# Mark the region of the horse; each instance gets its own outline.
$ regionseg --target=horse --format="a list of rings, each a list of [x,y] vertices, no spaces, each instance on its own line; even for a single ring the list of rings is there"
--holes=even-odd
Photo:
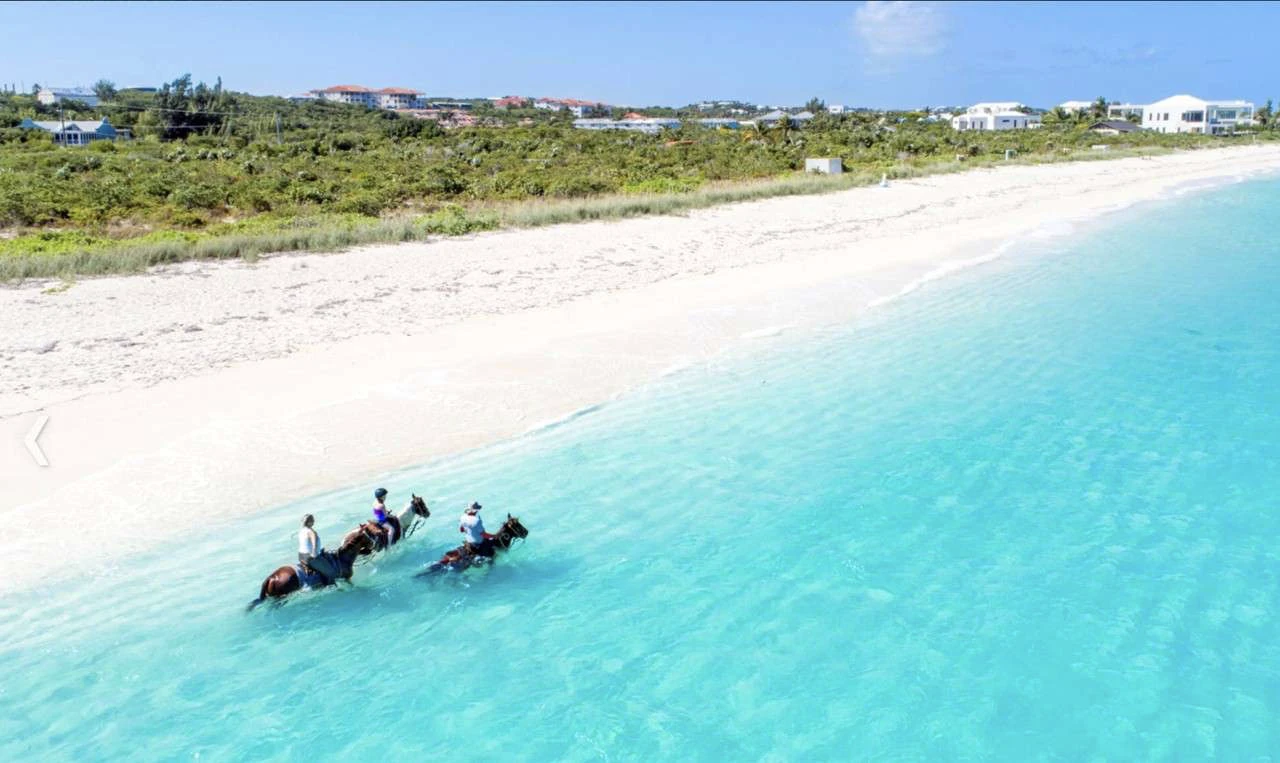
[[[335,585],[339,579],[350,581],[355,560],[360,556],[369,553],[374,544],[373,538],[366,532],[357,532],[348,536],[336,552],[324,552],[323,557],[332,564],[337,573],[337,577],[333,579],[324,579],[320,587]],[[279,568],[266,578],[262,584],[258,598],[250,602],[246,611],[250,611],[269,598],[280,599],[301,589],[302,583],[296,565],[287,565]]]
[[[414,577],[423,577],[446,571],[462,571],[474,566],[484,566],[491,558],[479,553],[468,544],[464,544],[445,553],[440,560],[432,563]],[[508,513],[506,521],[495,535],[487,536],[493,543],[496,551],[507,551],[519,540],[526,538],[529,532],[517,518]]]
[[[373,540],[374,546],[367,554],[386,549],[413,533],[425,518],[430,516],[429,508],[422,498],[414,494],[399,515],[389,514],[387,518],[389,524],[394,532],[394,538],[383,526],[372,520],[365,522],[346,536],[344,540],[359,532],[368,532]]]

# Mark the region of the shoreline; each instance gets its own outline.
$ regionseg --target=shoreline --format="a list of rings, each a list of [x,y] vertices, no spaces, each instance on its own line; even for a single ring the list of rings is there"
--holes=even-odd
[[[889,188],[861,187],[819,196],[784,197],[704,209],[681,217],[651,217],[489,233],[443,242],[367,247],[340,254],[275,255],[260,262],[188,262],[152,273],[94,279],[51,294],[39,282],[0,289],[0,495],[0,550],[10,561],[0,594],[29,586],[68,558],[103,565],[179,538],[193,527],[225,523],[384,474],[556,425],[673,369],[705,361],[725,349],[799,325],[846,320],[943,277],[1010,252],[1026,235],[1096,219],[1137,203],[1210,190],[1193,185],[1280,169],[1280,146],[1243,146],[1140,159],[1020,166],[896,181]],[[50,417],[40,442],[52,465],[37,467],[21,443],[39,411]],[[51,548],[36,530],[45,515],[73,519],[77,527]]]

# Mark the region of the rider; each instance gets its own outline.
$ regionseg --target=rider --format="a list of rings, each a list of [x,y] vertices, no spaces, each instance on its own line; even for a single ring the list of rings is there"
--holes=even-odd
[[[461,517],[459,531],[464,534],[465,538],[464,546],[468,552],[492,558],[495,554],[492,536],[485,532],[482,521],[478,514],[482,507],[478,502],[472,502]]]
[[[322,546],[317,532],[313,527],[315,517],[311,514],[306,514],[303,519],[302,528],[299,532],[299,546],[298,555],[299,561],[305,568],[311,568],[313,560],[322,553]]]
[[[388,513],[384,502],[389,492],[384,488],[380,487],[374,491],[375,501],[373,508],[374,521],[386,531],[387,543],[388,546],[395,542],[394,534],[395,530],[394,526],[388,521]]]

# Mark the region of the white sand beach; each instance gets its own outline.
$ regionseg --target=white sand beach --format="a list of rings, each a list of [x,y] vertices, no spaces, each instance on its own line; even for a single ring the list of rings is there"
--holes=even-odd
[[[980,170],[819,195],[742,203],[689,214],[494,233],[425,243],[370,247],[339,254],[274,256],[258,262],[186,263],[142,275],[82,280],[59,292],[47,281],[0,287],[0,554],[6,562],[0,593],[25,587],[67,568],[110,567],[129,554],[318,492],[372,482],[382,473],[507,438],[634,388],[675,366],[696,362],[780,328],[848,317],[958,264],[983,259],[1018,237],[1163,196],[1184,184],[1280,169],[1280,147],[1244,146],[1155,157]],[[50,417],[40,442],[51,465],[40,468],[23,447],[23,437],[41,414]],[[282,528],[292,528],[298,518],[281,514]]]

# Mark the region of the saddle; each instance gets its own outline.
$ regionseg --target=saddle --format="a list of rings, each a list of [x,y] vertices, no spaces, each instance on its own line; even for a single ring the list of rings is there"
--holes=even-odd
[[[363,526],[368,528],[376,535],[376,544],[378,549],[384,549],[389,548],[392,544],[390,532],[394,531],[395,542],[398,542],[403,536],[403,531],[398,518],[388,515],[385,526],[374,521],[368,521]]]
[[[300,582],[306,587],[319,587],[332,584],[337,581],[341,574],[340,565],[336,555],[327,551],[311,560],[310,565],[305,567],[300,563],[295,565],[297,570]]]

